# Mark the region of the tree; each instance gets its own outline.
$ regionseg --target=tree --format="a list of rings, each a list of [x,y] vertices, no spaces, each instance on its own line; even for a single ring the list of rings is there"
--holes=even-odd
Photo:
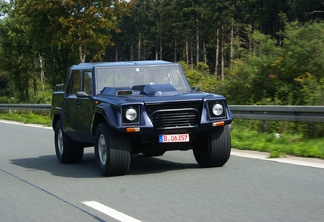
[[[9,75],[15,86],[15,92],[13,96],[22,101],[28,101],[29,97],[29,82],[32,77],[31,75],[31,71],[33,68],[33,62],[32,57],[29,56],[32,54],[31,33],[31,27],[26,16],[21,15],[14,10],[14,7],[17,6],[18,2],[7,4],[7,15],[4,19],[1,28],[1,34],[2,38],[0,39],[2,48],[1,69],[6,70]]]
[[[38,97],[39,82],[41,82],[41,88],[45,90],[45,79],[49,79],[49,83],[59,82],[64,80],[65,72],[70,65],[76,62],[74,55],[79,55],[80,62],[86,62],[86,55],[91,55],[91,60],[100,60],[108,45],[112,45],[111,37],[112,33],[120,31],[116,26],[118,16],[126,14],[129,3],[125,1],[90,1],[84,0],[80,1],[40,0],[16,0],[8,3],[1,1],[1,5],[5,5],[7,16],[2,19],[3,24],[1,27],[2,38],[0,38],[3,56],[1,69],[10,71],[8,74],[14,82],[19,94],[19,99],[29,101],[29,89],[31,85],[34,93],[33,96]]]
[[[117,17],[126,13],[127,3],[126,1],[119,1],[115,0],[105,1],[79,0],[80,1],[68,0],[59,2],[63,10],[56,19],[55,24],[60,27],[55,35],[56,42],[61,42],[77,49],[79,53],[79,58],[81,62],[86,62],[86,55],[92,55],[92,60],[101,60],[105,52],[107,46],[113,45],[112,39],[112,32],[117,32],[121,31],[117,27]],[[90,53],[91,49],[93,53]]]
[[[324,67],[323,63],[324,59],[324,53],[322,49],[324,46],[324,22],[308,22],[302,25],[301,23],[295,22],[288,24],[284,33],[285,37],[283,45],[284,52],[278,61],[274,64],[274,68],[276,68],[278,73],[278,80],[287,85],[291,85],[289,93],[292,95],[294,105],[323,105],[322,97],[323,93],[320,91],[323,86],[323,80],[324,76],[323,71]],[[308,90],[307,86],[311,86]]]

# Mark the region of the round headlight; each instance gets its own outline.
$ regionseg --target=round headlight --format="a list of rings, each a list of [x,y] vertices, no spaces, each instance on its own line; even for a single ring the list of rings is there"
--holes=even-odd
[[[224,110],[223,111],[223,106],[222,105],[217,103],[217,104],[214,105],[212,109],[212,111],[215,116],[219,116],[222,115]]]
[[[134,121],[137,117],[137,111],[133,108],[128,108],[125,113],[125,115],[126,119],[130,121]]]

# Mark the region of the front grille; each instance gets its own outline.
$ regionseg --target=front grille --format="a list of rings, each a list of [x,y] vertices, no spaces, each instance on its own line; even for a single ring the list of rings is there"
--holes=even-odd
[[[153,114],[152,118],[151,118],[155,127],[159,128],[182,127],[189,127],[198,125],[199,115],[197,111],[195,110],[175,110],[171,111],[163,110],[165,111],[160,111]]]
[[[197,101],[173,102],[158,103],[156,104],[146,104],[146,109],[151,120],[155,128],[173,128],[190,127],[197,126],[200,121],[200,115],[202,108],[202,101]]]

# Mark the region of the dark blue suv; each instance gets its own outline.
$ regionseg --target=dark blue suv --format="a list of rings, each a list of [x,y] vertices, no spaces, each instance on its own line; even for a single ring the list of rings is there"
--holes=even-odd
[[[216,167],[223,166],[229,159],[231,148],[230,131],[228,125],[232,123],[233,116],[223,96],[200,92],[199,87],[191,89],[179,64],[165,61],[136,61],[132,62],[118,62],[84,63],[70,67],[66,83],[57,85],[52,98],[51,118],[55,136],[55,149],[58,160],[62,163],[78,162],[82,159],[84,148],[94,146],[95,150],[96,161],[103,176],[123,175],[128,172],[132,154],[141,153],[146,156],[162,156],[166,151],[175,150],[192,150],[196,161],[203,167]]]

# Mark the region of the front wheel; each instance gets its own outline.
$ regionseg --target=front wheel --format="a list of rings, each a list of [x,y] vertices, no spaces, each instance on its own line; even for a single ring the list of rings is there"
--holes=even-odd
[[[64,132],[63,130],[63,126],[61,120],[58,120],[55,126],[55,150],[57,158],[59,162],[64,164],[67,163],[75,163],[81,161],[83,157],[84,149],[84,148],[77,143],[70,140]]]
[[[228,160],[230,156],[231,148],[231,144],[230,131],[227,125],[223,127],[219,127],[214,130],[210,131],[205,135],[201,141],[194,146],[193,151],[196,160],[200,166],[205,167],[220,167],[224,165]]]
[[[103,176],[114,176],[123,175],[127,173],[129,169],[130,165],[131,157],[131,144],[129,139],[122,136],[123,135],[116,132],[114,132],[107,124],[103,123],[97,127],[95,135],[95,153],[96,161],[100,171]]]

